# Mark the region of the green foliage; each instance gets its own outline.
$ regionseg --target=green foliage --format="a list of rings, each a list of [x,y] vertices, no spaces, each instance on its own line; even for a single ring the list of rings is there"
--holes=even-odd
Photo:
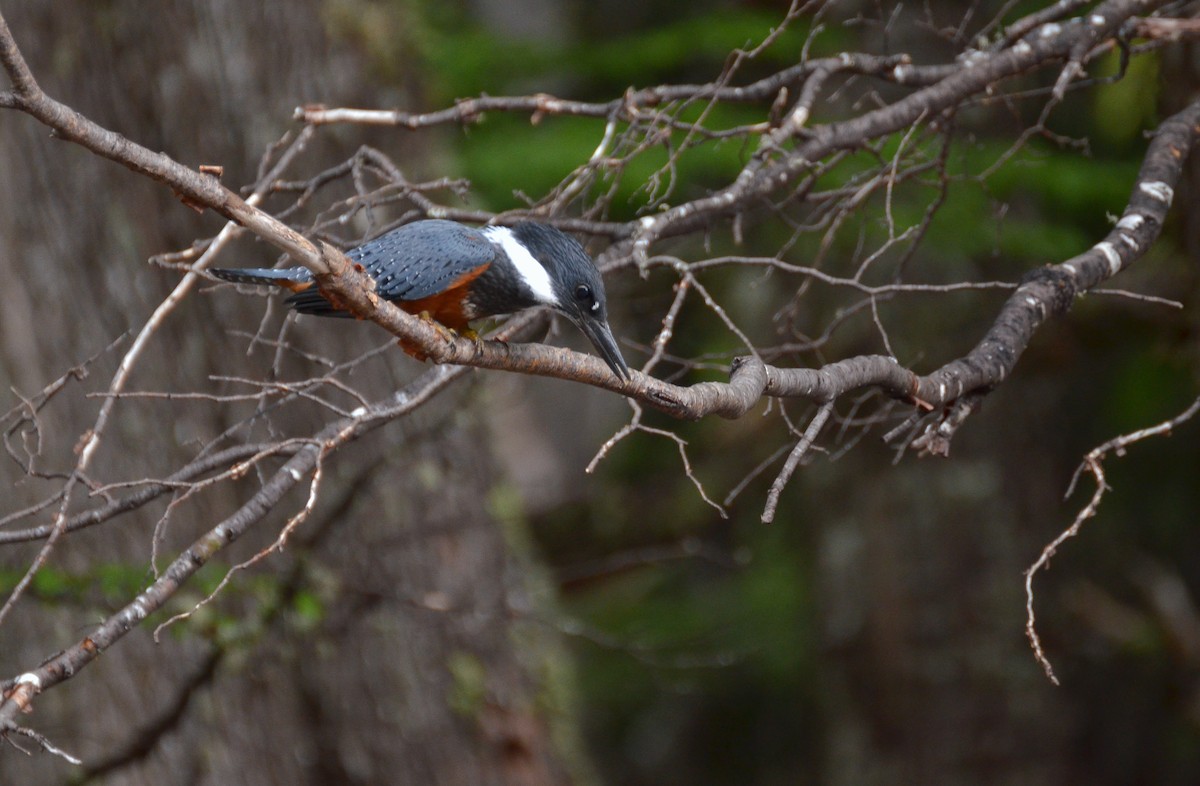
[[[1160,62],[1157,53],[1131,59],[1124,77],[1116,81],[1098,87],[1090,96],[1092,104],[1092,139],[1106,148],[1124,151],[1141,148],[1143,132],[1154,127],[1158,114],[1160,76]],[[1119,70],[1119,53],[1113,52],[1105,56],[1095,71],[1099,76],[1116,75]]]
[[[324,592],[315,588],[288,589],[278,575],[271,573],[234,575],[214,600],[198,608],[197,604],[214,592],[229,570],[229,566],[210,562],[172,599],[167,608],[152,615],[146,624],[154,627],[176,613],[191,612],[189,619],[171,626],[168,631],[176,637],[201,636],[230,645],[254,641],[264,629],[264,624],[282,612],[287,613],[287,623],[298,630],[311,631],[324,619],[328,604]],[[97,563],[84,572],[68,572],[50,565],[38,571],[29,587],[28,596],[49,606],[68,605],[111,612],[126,604],[154,580],[147,566],[121,563]],[[10,593],[24,574],[22,570],[0,570],[0,593]]]
[[[711,65],[724,62],[734,48],[752,49],[780,19],[774,11],[740,7],[706,12],[695,16],[679,15],[667,24],[616,38],[589,42],[584,46],[570,52],[561,65],[573,68],[591,83],[608,88],[621,85],[644,86],[652,82],[671,78],[687,67],[694,67],[712,79]],[[801,23],[791,27],[769,48],[763,52],[757,62],[763,65],[779,66],[793,63],[809,27]],[[838,36],[827,36],[822,40],[827,46],[836,47],[832,40]]]
[[[660,27],[613,36],[584,37],[572,42],[512,41],[476,25],[466,9],[449,3],[425,5],[426,26],[412,36],[434,82],[433,103],[441,104],[463,97],[485,93],[494,95],[542,89],[568,82],[576,84],[571,92],[578,97],[644,86],[680,75],[689,68],[697,68],[707,80],[713,77],[732,49],[756,45],[780,19],[775,12],[738,8],[692,15],[679,14]],[[807,27],[798,23],[761,55],[759,63],[774,65],[793,63]],[[826,46],[834,46],[835,35],[825,36]]]
[[[451,684],[447,700],[450,707],[457,713],[468,718],[476,718],[484,706],[487,696],[487,671],[482,661],[473,654],[463,651],[456,651],[449,655],[446,665],[451,677]]]
[[[1099,415],[1100,419],[1110,427],[1122,431],[1135,430],[1144,426],[1145,413],[1160,412],[1164,418],[1171,411],[1180,411],[1187,406],[1189,399],[1186,395],[1163,395],[1169,391],[1187,391],[1194,374],[1183,357],[1161,357],[1157,352],[1128,352],[1113,358],[1113,385],[1106,388]]]
[[[33,578],[31,586],[34,593],[44,599],[59,600],[78,590],[78,584],[70,575],[58,570],[44,570],[38,572]],[[20,576],[13,575],[12,580],[12,587],[5,587],[5,592],[11,592]],[[5,577],[6,585],[9,577]]]
[[[292,610],[297,627],[306,630],[314,630],[325,617],[327,611],[325,603],[317,593],[309,590],[299,590],[292,596]]]
[[[148,574],[145,566],[136,566],[119,563],[96,564],[85,573],[72,573],[50,565],[36,572],[29,589],[31,596],[44,603],[53,604],[67,604],[113,608],[125,602],[144,587]],[[23,570],[2,569],[0,573],[0,593],[7,594],[13,590],[24,574]]]
[[[758,556],[741,577],[729,613],[736,618],[737,640],[750,643],[753,653],[746,664],[758,672],[757,677],[764,685],[801,686],[810,677],[815,653],[811,625],[813,610],[810,605],[809,581],[803,564],[791,552],[796,546],[782,542],[782,537],[773,533],[763,533],[761,541],[752,551]]]
[[[946,197],[923,240],[921,259],[941,269],[932,281],[961,280],[964,261],[1001,255],[1007,272],[1019,268],[1066,259],[1089,248],[1109,228],[1105,218],[1124,209],[1139,164],[1134,160],[1090,158],[1035,139],[1011,155],[1009,140],[985,139],[958,142],[947,161],[948,188]],[[892,194],[891,212],[899,232],[919,224],[941,186],[934,173],[925,178],[897,186]],[[835,188],[879,161],[876,157],[860,152],[833,169],[818,182],[818,188]],[[875,247],[888,235],[879,210],[886,196],[881,190],[869,204],[874,210],[865,211],[868,247]],[[859,243],[858,235],[843,232],[837,241],[847,251]],[[885,144],[880,155],[887,159],[897,152],[899,133]],[[813,248],[821,238],[804,238],[801,243]],[[930,149],[925,155],[931,159],[937,152]],[[1002,166],[992,168],[1007,156]]]
[[[544,195],[590,156],[604,137],[604,121],[586,118],[556,118],[543,121],[533,128],[526,117],[492,114],[473,127],[458,141],[461,174],[471,180],[475,192],[494,208],[520,204],[517,194]],[[675,182],[683,185],[669,196],[673,202],[696,196],[733,176],[743,164],[746,152],[738,143],[724,143],[685,150],[681,155],[664,143],[647,150],[611,175],[619,179],[610,216],[615,219],[631,218],[655,196],[661,195],[661,189],[652,178],[673,158]],[[727,128],[753,119],[746,108],[722,106],[710,111],[705,121],[710,128]],[[696,120],[703,108],[696,106],[679,113],[682,120]],[[609,191],[611,181],[606,178],[593,186],[593,193]],[[682,142],[683,135],[677,132],[669,139],[673,146]]]

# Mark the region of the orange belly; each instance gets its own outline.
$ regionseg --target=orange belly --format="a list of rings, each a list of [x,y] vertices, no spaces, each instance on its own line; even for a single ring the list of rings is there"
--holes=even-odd
[[[418,315],[426,313],[434,320],[448,328],[457,331],[463,331],[468,327],[469,321],[464,312],[466,287],[460,287],[445,291],[424,299],[412,301],[393,301],[396,305],[409,314]]]
[[[490,267],[490,262],[468,272],[454,281],[442,291],[429,297],[418,300],[406,301],[392,301],[407,313],[418,315],[424,312],[441,324],[455,331],[461,331],[468,328],[470,319],[465,310],[469,285]]]

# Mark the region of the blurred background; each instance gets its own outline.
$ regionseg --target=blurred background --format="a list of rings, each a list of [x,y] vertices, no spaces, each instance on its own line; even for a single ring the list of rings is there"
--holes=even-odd
[[[1062,499],[1081,456],[1105,439],[1176,416],[1197,394],[1197,166],[1192,164],[1163,240],[1112,286],[1182,302],[1183,308],[1093,294],[1040,332],[1015,374],[958,433],[948,460],[898,454],[844,404],[819,453],[795,474],[771,526],[758,520],[779,460],[748,476],[792,441],[783,418],[803,428],[811,411],[791,403],[730,422],[679,423],[648,413],[646,423],[686,439],[692,482],[673,439],[643,431],[618,442],[590,474],[584,468],[632,413],[619,398],[567,383],[483,372],[336,457],[319,508],[284,552],[241,574],[210,606],[153,642],[149,629],[136,631],[78,677],[41,697],[28,723],[86,762],[80,769],[45,755],[0,750],[2,783],[416,783],[570,782],[599,784],[1200,783],[1200,453],[1195,422],[1105,463],[1110,494],[1037,582],[1038,627],[1063,686],[1048,682],[1026,642],[1023,572],[1087,501],[1092,485]],[[222,164],[228,186],[253,182],[264,151],[291,128],[296,105],[437,110],[464,96],[536,93],[603,102],[639,86],[713,81],[734,49],[759,44],[788,11],[782,2],[623,0],[292,0],[288,2],[35,0],[2,7],[43,88],[99,123],[190,165]],[[222,222],[184,208],[167,189],[49,136],[31,118],[0,113],[0,381],[12,407],[90,356],[89,374],[9,442],[39,443],[33,474],[8,461],[6,515],[54,490],[129,340],[182,274],[144,261],[216,233]],[[1124,79],[1073,93],[1040,135],[979,180],[1039,115],[1040,100],[971,106],[960,113],[944,190],[912,182],[887,207],[906,226],[937,210],[908,264],[913,281],[1015,280],[1035,266],[1061,261],[1097,243],[1120,213],[1155,123],[1194,98],[1198,64],[1193,46],[1182,43],[1134,59]],[[256,489],[253,476],[168,507],[166,501],[66,539],[0,636],[3,674],[16,675],[79,638],[148,583],[152,546],[171,556]],[[417,131],[336,126],[320,130],[291,178],[306,179],[370,144],[393,158],[413,183],[450,176],[470,183],[459,203],[494,212],[547,194],[597,147],[603,120],[495,114],[479,124]],[[1003,9],[1009,21],[1045,3],[833,3],[820,32],[803,16],[738,75],[745,82],[796,62],[807,40],[814,55],[909,52],[918,64],[953,61],[946,29],[972,31]],[[276,356],[247,336],[276,336],[284,317],[265,300],[215,286],[190,297],[168,323],[134,376],[134,390],[205,390],[218,377],[266,377]],[[836,288],[776,291],[766,273],[720,270],[702,279],[756,343],[827,335],[794,356],[809,365],[882,349],[870,310],[846,316],[853,298]],[[252,403],[132,399],[120,406],[95,481],[163,477],[253,410]],[[987,291],[899,298],[878,307],[893,349],[903,363],[925,372],[970,349],[1006,296]],[[730,181],[749,152],[735,140],[692,148],[675,163],[669,192],[651,182],[667,152],[635,157],[614,184],[605,215],[629,221],[660,197],[677,204]],[[622,269],[608,280],[613,325],[638,366],[672,296],[669,276]],[[718,379],[743,346],[697,299],[685,306],[672,354],[708,362],[678,369],[681,380]],[[871,199],[824,247],[822,232],[800,234],[785,258],[799,265],[823,253],[843,275],[879,246],[884,199]],[[681,258],[778,253],[794,229],[766,220],[734,245],[729,226],[662,244]],[[294,344],[341,360],[390,343],[372,324],[299,324],[287,336]],[[388,350],[354,371],[356,388],[379,397],[422,370]],[[304,498],[300,491],[288,510],[181,594],[178,612],[203,598],[231,565],[265,545]],[[0,578],[9,589],[24,572],[37,544],[0,549]],[[818,104],[814,124],[865,111],[851,90]],[[719,105],[709,119],[720,127],[760,121],[765,107]],[[297,408],[258,430],[273,434],[308,428],[325,413]],[[272,252],[243,238],[220,264],[272,264]],[[853,183],[854,161],[823,176]],[[584,347],[568,325],[549,339]],[[346,195],[332,191],[305,221]],[[1028,83],[1053,84],[1055,68]]]

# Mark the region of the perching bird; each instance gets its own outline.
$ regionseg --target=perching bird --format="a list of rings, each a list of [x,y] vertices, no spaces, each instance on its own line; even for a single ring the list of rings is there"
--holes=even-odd
[[[526,221],[510,227],[496,226],[473,228],[451,221],[433,219],[406,224],[345,253],[354,262],[360,264],[375,281],[377,294],[411,314],[425,314],[447,328],[463,332],[470,321],[545,305],[573,321],[590,340],[615,375],[628,380],[629,371],[608,325],[603,281],[591,258],[577,240],[553,227]],[[231,282],[282,286],[295,292],[285,301],[299,313],[327,316],[351,316],[323,297],[306,267],[275,269],[211,269],[214,276]]]

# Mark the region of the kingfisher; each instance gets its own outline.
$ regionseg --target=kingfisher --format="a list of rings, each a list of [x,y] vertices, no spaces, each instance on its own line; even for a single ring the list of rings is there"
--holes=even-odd
[[[495,225],[477,228],[447,220],[429,219],[405,224],[345,253],[374,279],[377,294],[410,314],[426,316],[452,331],[467,332],[470,321],[545,306],[567,317],[584,333],[616,376],[626,381],[631,377],[608,323],[604,283],[592,259],[575,238],[551,226],[534,222],[521,222],[509,227]],[[308,269],[301,267],[267,269],[211,269],[213,275],[229,282],[280,286],[294,292],[284,301],[297,313],[349,318],[350,312],[338,308],[321,293]]]

